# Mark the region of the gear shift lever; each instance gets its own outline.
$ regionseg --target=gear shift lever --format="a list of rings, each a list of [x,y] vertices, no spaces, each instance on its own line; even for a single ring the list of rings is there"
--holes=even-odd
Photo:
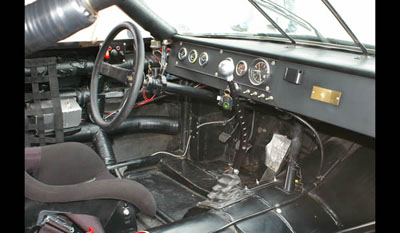
[[[239,148],[236,153],[233,163],[232,173],[234,169],[239,170],[242,162],[245,157],[246,157],[246,153],[248,149],[247,137],[248,137],[247,129],[245,119],[244,112],[241,107],[239,99],[239,86],[233,81],[234,77],[233,75],[234,69],[234,64],[232,58],[227,58],[220,62],[218,66],[218,73],[224,78],[228,81],[228,85],[230,90],[230,94],[232,95],[233,99],[236,118],[239,122],[239,126],[241,131],[240,134]]]
[[[247,189],[242,187],[242,183],[239,174],[239,169],[242,161],[246,156],[247,148],[247,129],[243,111],[240,105],[238,91],[239,87],[233,80],[234,64],[231,58],[227,58],[219,63],[218,68],[218,74],[227,80],[234,104],[236,119],[239,123],[240,127],[240,133],[239,148],[236,152],[232,167],[227,171],[223,173],[221,177],[217,180],[217,184],[213,186],[212,191],[207,195],[208,199],[198,204],[200,206],[208,208],[220,209],[233,203],[252,195],[253,192]]]

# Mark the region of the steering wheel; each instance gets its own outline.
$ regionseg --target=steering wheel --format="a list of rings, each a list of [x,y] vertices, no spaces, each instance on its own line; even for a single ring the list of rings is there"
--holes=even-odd
[[[90,87],[90,105],[92,120],[103,129],[107,131],[114,129],[120,125],[127,118],[134,106],[143,81],[144,57],[145,52],[143,39],[139,30],[132,22],[123,22],[115,27],[106,38],[96,57],[92,73]],[[114,116],[111,120],[103,118],[99,111],[98,102],[98,91],[100,75],[103,75],[109,77],[122,83],[128,87],[128,91],[126,91],[118,108],[113,114]],[[129,30],[133,36],[133,49],[135,53],[133,69],[131,70],[112,65],[104,61],[106,53],[110,43],[118,34],[120,32],[125,29]]]

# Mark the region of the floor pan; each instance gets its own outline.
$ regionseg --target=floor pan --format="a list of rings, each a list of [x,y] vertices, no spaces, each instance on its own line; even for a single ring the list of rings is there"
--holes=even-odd
[[[172,222],[182,219],[188,210],[196,206],[198,202],[205,200],[207,195],[216,181],[216,176],[201,168],[196,166],[194,163],[188,160],[183,160],[166,157],[161,157],[157,164],[147,164],[148,167],[125,172],[125,178],[137,181],[146,187],[154,196],[157,206],[157,217],[165,223]]]
[[[181,219],[189,209],[195,206],[199,202],[204,200],[205,198],[194,192],[188,188],[169,177],[158,170],[152,170],[146,174],[139,176],[129,175],[127,178],[134,180],[142,184],[147,188],[148,188],[153,195],[156,201],[158,211],[163,217],[168,219],[174,221]]]

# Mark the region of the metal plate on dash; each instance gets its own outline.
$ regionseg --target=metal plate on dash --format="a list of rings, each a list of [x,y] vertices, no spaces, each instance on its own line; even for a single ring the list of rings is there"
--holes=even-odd
[[[316,100],[327,103],[332,104],[338,106],[340,102],[341,95],[342,93],[338,91],[328,89],[316,86],[313,86],[312,92],[310,98]]]

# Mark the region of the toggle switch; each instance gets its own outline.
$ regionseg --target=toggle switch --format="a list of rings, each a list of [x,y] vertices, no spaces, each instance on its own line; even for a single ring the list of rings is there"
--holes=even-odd
[[[268,96],[270,97],[265,98],[265,101],[272,101],[274,99],[273,96]]]

